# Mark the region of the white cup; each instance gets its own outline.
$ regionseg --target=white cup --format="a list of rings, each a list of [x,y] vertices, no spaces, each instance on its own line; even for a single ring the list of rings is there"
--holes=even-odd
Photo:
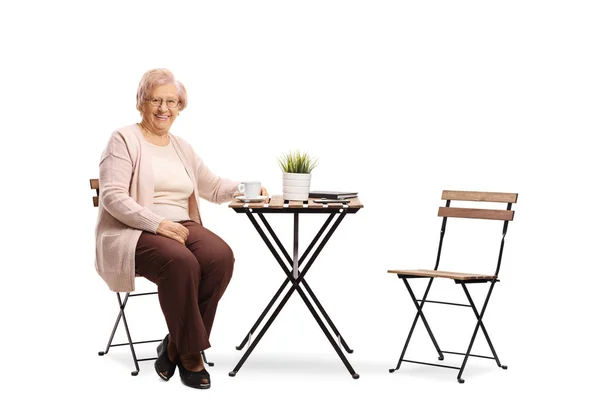
[[[238,191],[244,194],[246,199],[258,198],[261,188],[261,181],[247,181],[241,182],[238,186]]]

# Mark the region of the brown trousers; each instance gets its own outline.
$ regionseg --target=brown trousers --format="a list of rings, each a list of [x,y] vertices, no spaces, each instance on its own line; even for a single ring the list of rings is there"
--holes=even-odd
[[[137,244],[135,259],[136,273],[157,284],[159,301],[167,324],[171,340],[176,346],[178,354],[197,353],[210,347],[209,338],[218,304],[232,276],[234,260],[232,250],[221,238],[198,223],[191,221],[181,222],[190,231],[185,245],[166,237],[146,232],[142,233]]]

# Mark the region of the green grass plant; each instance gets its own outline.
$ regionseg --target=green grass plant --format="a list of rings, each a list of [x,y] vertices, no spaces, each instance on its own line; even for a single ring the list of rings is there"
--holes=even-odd
[[[318,163],[318,159],[311,157],[308,153],[297,150],[295,151],[291,151],[278,158],[278,162],[283,172],[290,173],[297,173],[310,174],[312,170],[316,167]]]

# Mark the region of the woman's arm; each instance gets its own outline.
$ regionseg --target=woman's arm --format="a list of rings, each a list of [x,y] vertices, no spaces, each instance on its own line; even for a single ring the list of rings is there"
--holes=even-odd
[[[133,228],[155,233],[163,218],[137,203],[129,194],[129,188],[133,172],[133,163],[125,141],[119,132],[115,132],[110,139],[100,161],[100,204],[114,217],[121,222]]]
[[[222,178],[212,172],[198,155],[194,153],[194,159],[196,172],[198,192],[199,196],[213,203],[222,203],[231,201],[237,189],[238,182]]]

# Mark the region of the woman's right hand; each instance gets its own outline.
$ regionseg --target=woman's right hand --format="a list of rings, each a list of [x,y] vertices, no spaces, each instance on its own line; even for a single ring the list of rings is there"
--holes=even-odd
[[[156,231],[160,235],[176,240],[185,246],[185,242],[189,234],[189,230],[181,224],[165,219],[161,221]]]

